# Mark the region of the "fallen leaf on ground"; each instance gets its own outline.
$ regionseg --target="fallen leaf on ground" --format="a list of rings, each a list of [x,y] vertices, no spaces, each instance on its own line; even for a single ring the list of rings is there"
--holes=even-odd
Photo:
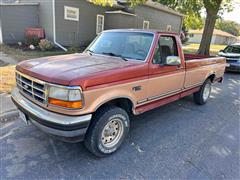
[[[7,66],[3,67],[0,67],[0,93],[10,93],[15,86],[16,86],[15,79],[15,66]]]

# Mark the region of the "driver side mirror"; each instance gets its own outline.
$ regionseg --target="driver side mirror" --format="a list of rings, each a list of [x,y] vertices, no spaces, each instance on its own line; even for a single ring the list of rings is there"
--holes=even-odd
[[[219,52],[224,52],[224,50],[220,50]]]
[[[181,65],[181,59],[177,56],[167,56],[166,61],[166,65],[171,66],[177,66]]]

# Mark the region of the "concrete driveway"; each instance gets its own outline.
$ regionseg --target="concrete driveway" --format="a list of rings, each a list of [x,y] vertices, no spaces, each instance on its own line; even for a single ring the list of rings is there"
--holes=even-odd
[[[7,125],[1,128],[0,144],[1,156],[1,167],[0,171],[1,179],[91,179],[191,179],[240,179],[240,108],[240,74],[225,74],[225,80],[224,84],[215,86],[210,101],[205,106],[199,106],[194,104],[191,96],[139,116],[132,120],[130,133],[122,147],[118,152],[106,158],[100,159],[96,158],[89,153],[87,151],[81,143],[77,144],[69,144],[58,141],[39,131],[34,126],[27,126],[19,120],[13,121]]]

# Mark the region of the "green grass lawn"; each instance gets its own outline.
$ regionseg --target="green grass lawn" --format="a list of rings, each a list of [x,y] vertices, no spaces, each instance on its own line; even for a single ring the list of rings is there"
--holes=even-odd
[[[32,50],[34,51],[28,50],[26,51],[16,47],[12,47],[7,45],[0,44],[0,51],[8,55],[14,59],[16,59],[18,61],[26,60],[31,59],[42,57],[48,56],[61,55],[70,53],[72,52],[66,52],[62,50],[58,49],[53,51],[42,51]]]
[[[184,52],[187,53],[196,53],[198,49],[200,44],[184,44],[183,47]],[[217,54],[219,51],[224,49],[227,45],[216,45],[214,44],[210,46],[210,54],[213,55],[217,55]]]

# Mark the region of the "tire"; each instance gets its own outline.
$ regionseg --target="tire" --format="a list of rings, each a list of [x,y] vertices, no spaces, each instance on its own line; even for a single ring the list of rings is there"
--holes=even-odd
[[[85,138],[84,143],[86,148],[97,157],[103,157],[111,154],[118,150],[129,131],[130,125],[129,117],[125,110],[115,106],[106,106],[101,109],[97,111],[93,118],[86,135]]]
[[[201,87],[199,91],[193,94],[194,99],[195,103],[199,105],[203,105],[206,104],[210,96],[212,87],[212,84],[210,79],[207,79]]]

